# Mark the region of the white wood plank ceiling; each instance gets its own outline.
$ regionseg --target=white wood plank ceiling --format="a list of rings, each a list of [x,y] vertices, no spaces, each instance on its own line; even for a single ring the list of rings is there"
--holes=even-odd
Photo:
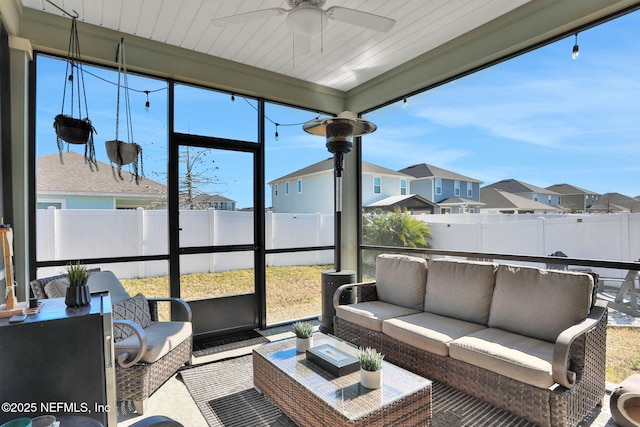
[[[294,54],[294,35],[286,24],[286,15],[272,16],[233,25],[219,26],[212,24],[212,19],[269,8],[291,9],[288,0],[50,0],[66,11],[78,11],[79,21],[226,59],[343,91],[347,91],[500,16],[529,2],[531,0],[412,0],[400,1],[378,0],[329,0],[322,6],[323,10],[336,6],[353,9],[394,19],[396,24],[386,33],[330,19],[321,34],[312,35],[309,54]],[[60,11],[45,0],[20,0],[23,6],[62,16]]]

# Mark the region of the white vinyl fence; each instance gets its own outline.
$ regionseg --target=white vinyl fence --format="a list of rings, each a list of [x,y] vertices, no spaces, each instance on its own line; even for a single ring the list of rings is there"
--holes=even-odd
[[[68,259],[105,258],[132,256],[159,255],[168,254],[168,214],[166,210],[62,210],[50,208],[37,211],[37,260],[42,261]],[[201,211],[180,211],[180,247],[254,244],[253,213],[209,209]],[[266,216],[266,248],[271,249],[332,245],[334,229],[333,215],[321,214],[276,214],[269,212]],[[180,259],[182,273],[207,273],[249,268],[253,268],[253,251],[242,252],[184,255]],[[149,262],[115,263],[95,267],[108,268],[121,278],[164,276],[168,274],[168,261],[147,261]],[[333,252],[329,250],[268,255],[267,266],[315,265],[333,264]],[[64,267],[39,268],[38,277],[44,277],[61,273]]]
[[[541,256],[562,250],[568,257],[625,261],[634,261],[640,259],[640,214],[561,215],[448,214],[444,215],[417,215],[421,220],[429,224],[432,232],[431,246],[436,249]],[[155,210],[59,210],[50,208],[37,211],[37,257],[39,261],[50,260],[134,256],[166,254],[168,250],[167,223],[167,211]],[[180,211],[180,246],[210,246],[240,244],[253,244],[253,213],[213,210],[202,211]],[[266,213],[266,248],[273,249],[332,245],[334,231],[333,214],[291,214]],[[235,252],[222,254],[186,255],[181,257],[181,273],[214,272],[253,267],[253,252]],[[111,269],[119,278],[163,276],[168,274],[168,261],[153,261],[133,263],[117,263],[99,267]],[[268,255],[267,266],[333,264],[333,251],[313,251]],[[63,268],[46,268],[37,272],[40,277],[59,273]],[[623,277],[625,272],[597,270],[601,275],[609,277]]]

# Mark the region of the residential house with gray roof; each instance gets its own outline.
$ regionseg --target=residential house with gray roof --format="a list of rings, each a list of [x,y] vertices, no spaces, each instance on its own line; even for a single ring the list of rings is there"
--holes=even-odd
[[[334,158],[331,157],[273,180],[268,183],[271,187],[273,211],[279,213],[287,212],[296,213],[334,213]],[[411,176],[377,165],[362,161],[362,194],[363,206],[378,202],[384,205],[384,199],[395,196],[404,196],[409,195],[409,187]],[[429,210],[431,206],[427,204],[422,210]],[[343,197],[356,197],[344,193]]]
[[[593,205],[597,205],[600,194],[565,183],[562,184],[557,184],[547,187],[547,189],[561,194],[561,206],[566,212],[575,213],[581,213],[586,212]]]
[[[538,214],[559,213],[563,210],[558,207],[552,206],[517,195],[498,188],[483,187],[480,191],[481,198],[484,204],[480,209],[480,213],[524,214]]]
[[[62,164],[59,153],[41,156],[37,158],[36,197],[37,208],[44,209],[52,206],[58,209],[134,209],[139,207],[150,208],[166,205],[167,186],[147,178],[142,179],[138,186],[132,176],[127,170],[125,166],[122,170],[123,181],[115,178],[111,165],[98,161],[97,167],[90,168],[83,155],[72,151],[62,153]]]
[[[417,194],[439,206],[439,213],[478,212],[482,204],[480,200],[480,187],[482,181],[472,178],[428,164],[423,163],[410,166],[399,171],[413,177],[410,186],[410,194]]]
[[[638,199],[615,192],[607,193],[600,196],[597,204],[591,206],[588,211],[594,213],[609,213],[626,212],[633,213],[640,212],[640,201]]]
[[[557,192],[530,184],[514,179],[505,179],[486,186],[483,188],[497,188],[532,200],[538,202],[557,207],[561,206],[562,199],[562,195]]]

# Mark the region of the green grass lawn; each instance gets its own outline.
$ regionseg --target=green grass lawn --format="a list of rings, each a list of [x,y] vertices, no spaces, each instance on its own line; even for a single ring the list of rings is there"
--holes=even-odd
[[[322,271],[331,269],[332,266],[317,266],[268,267],[266,271],[267,285],[267,323],[270,324],[317,315],[321,314],[321,291]],[[182,298],[188,301],[192,300],[253,292],[254,275],[252,270],[237,270],[225,272],[206,274],[189,274],[181,277]],[[626,327],[609,327],[607,333],[607,381],[618,383],[633,374],[640,373],[640,328]],[[127,279],[121,281],[132,296],[141,292],[146,296],[168,296],[168,278],[164,276],[141,279]],[[168,318],[168,307],[161,307],[161,315],[164,319]]]

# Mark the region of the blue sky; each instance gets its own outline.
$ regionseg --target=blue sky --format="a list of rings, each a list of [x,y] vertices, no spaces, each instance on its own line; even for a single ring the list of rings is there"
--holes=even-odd
[[[509,61],[409,98],[406,107],[400,102],[367,114],[366,118],[378,126],[378,131],[363,138],[363,159],[396,170],[418,163],[427,163],[481,180],[486,185],[511,177],[541,187],[562,183],[569,183],[598,193],[619,192],[633,197],[640,195],[640,80],[640,12],[579,33],[580,56],[572,61],[573,36]],[[255,141],[256,134],[255,101],[237,96],[233,103],[229,95],[182,86],[176,90],[176,131]],[[304,133],[301,124],[316,117],[316,113],[268,103],[265,111],[271,121],[282,124],[278,127],[279,139],[275,140],[275,125],[267,121],[266,182],[329,157],[323,139]],[[163,182],[164,176],[153,172],[166,170],[167,129],[166,86],[162,81],[129,75],[134,141],[142,145],[146,176]],[[42,58],[38,62],[37,122],[38,156],[57,152],[52,122],[61,109],[65,75],[65,62]],[[95,137],[98,159],[107,162],[103,141],[115,138],[116,87],[117,72],[86,67],[85,82],[89,105],[89,115],[99,133]],[[210,156],[218,168],[214,173],[223,184],[206,189],[238,201],[238,207],[252,207],[251,177],[245,172],[251,168],[251,157],[242,153],[224,153],[217,151]],[[121,105],[119,139],[125,139],[124,109]],[[143,90],[148,90],[151,107],[147,110],[144,105],[147,97]],[[270,206],[270,194],[268,190],[266,205]]]

